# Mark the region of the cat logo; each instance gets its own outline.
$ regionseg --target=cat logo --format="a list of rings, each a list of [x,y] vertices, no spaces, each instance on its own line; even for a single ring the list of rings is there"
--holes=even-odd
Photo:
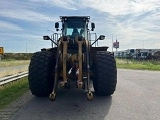
[[[0,54],[4,54],[4,50],[3,47],[0,47]]]

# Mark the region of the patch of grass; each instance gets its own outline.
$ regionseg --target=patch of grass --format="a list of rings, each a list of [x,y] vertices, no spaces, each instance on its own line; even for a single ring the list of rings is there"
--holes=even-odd
[[[6,85],[1,87],[0,90],[0,109],[3,109],[4,108],[19,97],[29,90],[28,82],[27,77],[25,77],[21,79],[20,80],[13,83],[10,83]]]
[[[116,58],[117,68],[133,69],[146,70],[155,70],[160,71],[160,61],[150,60],[146,61],[142,60],[136,60],[122,59]]]
[[[24,65],[28,65],[30,61],[31,60],[1,60],[0,62],[0,66],[1,68],[4,67],[2,68],[7,67],[15,66]]]
[[[0,71],[0,78],[3,77],[11,75],[14,75],[19,73],[24,72],[28,70],[28,65],[22,65],[24,66],[19,66],[18,69],[15,65],[15,67],[10,67],[2,68]]]

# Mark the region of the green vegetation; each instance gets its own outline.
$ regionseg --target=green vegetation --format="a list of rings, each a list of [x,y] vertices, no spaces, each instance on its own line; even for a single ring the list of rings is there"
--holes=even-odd
[[[138,60],[124,59],[116,58],[117,68],[133,69],[146,70],[155,70],[160,71],[160,61],[152,60]]]
[[[12,102],[22,95],[27,91],[28,91],[28,81],[26,76],[25,78],[23,78],[16,82],[7,84],[7,85],[1,87],[0,90],[0,109],[3,109],[4,108]]]
[[[33,53],[4,53],[2,56],[2,60],[30,60],[31,56],[32,58]]]

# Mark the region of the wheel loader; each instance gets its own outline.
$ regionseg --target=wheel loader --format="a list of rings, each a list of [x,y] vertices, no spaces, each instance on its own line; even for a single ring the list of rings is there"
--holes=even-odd
[[[116,64],[113,53],[107,51],[108,46],[98,47],[98,41],[106,39],[104,35],[97,37],[96,33],[93,32],[95,28],[95,24],[90,22],[90,16],[60,16],[60,22],[55,22],[55,28],[57,32],[52,35],[52,37],[47,36],[43,36],[43,40],[50,40],[52,44],[52,47],[47,49],[43,49],[39,52],[34,53],[31,59],[29,66],[29,72],[28,77],[29,83],[29,87],[33,95],[38,96],[48,96],[52,101],[56,99],[57,91],[60,89],[70,89],[71,85],[71,81],[74,82],[77,89],[84,89],[87,95],[88,100],[93,100],[93,94],[101,96],[109,96],[113,94],[116,88],[117,78],[117,71]],[[94,91],[91,91],[91,84],[93,84]]]

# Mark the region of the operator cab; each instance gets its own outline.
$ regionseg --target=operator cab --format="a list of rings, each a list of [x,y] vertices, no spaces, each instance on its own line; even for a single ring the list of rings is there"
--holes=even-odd
[[[75,39],[77,38],[75,37],[81,37],[83,39],[88,40],[89,37],[88,32],[89,31],[88,26],[89,21],[90,17],[88,16],[60,16],[60,17],[62,24],[62,36],[66,36],[69,37],[68,50],[69,53],[77,53],[78,51],[78,45]],[[57,30],[58,32],[59,28],[59,23],[57,23],[59,22],[55,23],[55,27]],[[83,43],[82,48],[82,52],[85,52],[85,46]],[[95,26],[94,27],[94,23],[93,23],[92,22],[91,27],[92,25],[93,24],[93,28],[90,30],[93,30]]]
[[[72,39],[73,39],[77,36],[83,36],[86,40],[88,36],[87,32],[88,30],[88,25],[90,17],[88,16],[60,16],[60,17],[62,24],[62,36],[68,36]],[[57,29],[58,30],[59,25],[58,21],[56,24],[55,22],[55,26]],[[93,31],[95,27],[94,23],[90,24],[92,25],[92,31]]]
[[[90,17],[91,16],[60,16],[60,21],[62,24],[62,28],[60,28],[61,32],[62,33],[54,33],[52,37],[54,38],[50,38],[49,36],[43,36],[43,39],[46,40],[51,40],[52,42],[52,46],[53,48],[53,43],[57,46],[58,46],[58,42],[62,36],[62,38],[65,37],[67,41],[68,39],[68,47],[71,48],[78,48],[78,45],[76,41],[77,39],[75,38],[77,38],[80,40],[87,40],[89,41],[89,45],[91,45],[91,47],[94,43],[96,48],[96,42],[98,46],[98,41],[100,40],[104,40],[105,38],[105,36],[104,35],[100,35],[97,39],[97,37],[96,33],[91,33],[91,31],[94,31],[95,25],[94,23],[91,23],[91,29],[88,28]],[[56,22],[55,25],[56,31],[59,31],[59,22]],[[95,39],[91,39],[91,35],[95,35]],[[82,38],[80,39],[78,38]]]

